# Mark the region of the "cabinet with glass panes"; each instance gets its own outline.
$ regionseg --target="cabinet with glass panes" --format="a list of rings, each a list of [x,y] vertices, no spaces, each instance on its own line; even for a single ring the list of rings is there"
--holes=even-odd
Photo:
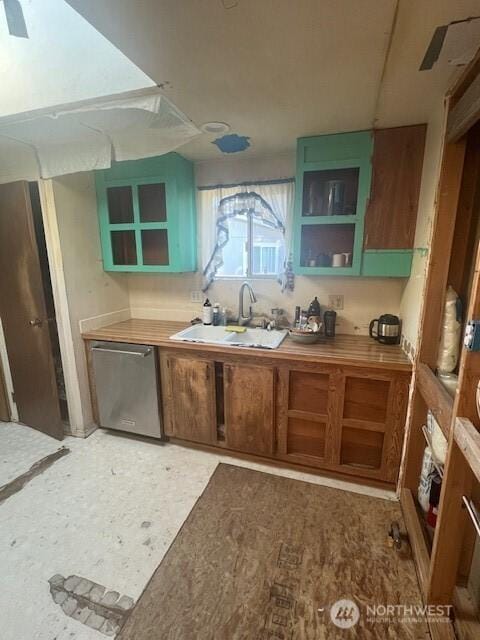
[[[361,270],[364,221],[371,180],[372,134],[368,131],[311,137],[299,139],[297,146],[297,168],[294,234],[295,240],[294,263],[296,273],[306,275],[359,275]]]
[[[196,270],[196,223],[194,177],[192,163],[176,153],[170,153],[165,155],[141,160],[114,163],[111,168],[96,172],[97,200],[104,269],[108,271],[151,272],[184,272]]]

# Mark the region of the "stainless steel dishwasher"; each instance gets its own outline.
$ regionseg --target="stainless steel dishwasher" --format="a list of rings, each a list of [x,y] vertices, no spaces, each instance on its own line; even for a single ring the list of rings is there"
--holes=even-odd
[[[162,437],[161,417],[158,392],[157,368],[154,347],[150,346],[111,342],[93,342],[91,346],[94,377],[100,426],[160,438]]]

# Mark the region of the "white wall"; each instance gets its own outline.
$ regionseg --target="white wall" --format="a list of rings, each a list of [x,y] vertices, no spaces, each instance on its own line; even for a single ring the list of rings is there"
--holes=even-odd
[[[404,337],[404,345],[407,351],[414,352],[417,346],[419,326],[423,300],[426,272],[431,241],[432,223],[435,212],[436,194],[440,173],[443,135],[445,123],[445,111],[443,100],[439,100],[438,106],[432,113],[428,123],[420,194],[414,246],[415,247],[411,275],[406,284],[400,303],[400,313],[403,320],[402,332]]]
[[[271,308],[282,307],[292,317],[296,304],[304,307],[317,295],[322,306],[326,306],[329,294],[344,294],[344,310],[338,312],[338,332],[367,334],[369,321],[385,312],[398,314],[404,283],[403,279],[328,277],[315,277],[297,276],[295,280],[295,291],[282,294],[279,286],[275,281],[253,280],[253,286],[259,300],[253,309],[258,313],[270,313]],[[129,274],[128,279],[131,311],[133,316],[187,321],[201,314],[201,304],[191,302],[190,292],[201,289],[202,275],[198,272],[193,274]],[[248,159],[235,158],[198,162],[195,167],[197,185],[201,186],[283,178],[295,176],[295,152],[272,157]],[[212,302],[218,302],[235,313],[238,308],[238,295],[239,283],[230,281],[216,281],[208,291],[208,295]]]
[[[86,364],[84,344],[80,332],[79,321],[89,317],[110,314],[114,322],[116,313],[128,312],[129,301],[127,280],[123,275],[104,273],[101,253],[94,180],[92,173],[81,173],[54,179],[52,183],[62,257],[76,365],[81,398],[82,418],[81,424],[71,424],[73,434],[80,435],[87,433],[93,422]]]

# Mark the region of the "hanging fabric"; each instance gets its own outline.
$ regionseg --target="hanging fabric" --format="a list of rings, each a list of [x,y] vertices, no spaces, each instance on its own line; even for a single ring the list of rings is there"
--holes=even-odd
[[[229,238],[229,222],[241,216],[251,217],[272,228],[280,230],[285,239],[285,267],[291,252],[291,232],[293,212],[294,183],[292,179],[264,183],[223,186],[200,189],[198,199],[200,218],[200,227],[202,231],[202,266],[205,280],[203,290],[206,291],[212,283],[217,273],[223,264],[223,249],[227,246]],[[283,287],[286,277],[282,270],[277,276]]]

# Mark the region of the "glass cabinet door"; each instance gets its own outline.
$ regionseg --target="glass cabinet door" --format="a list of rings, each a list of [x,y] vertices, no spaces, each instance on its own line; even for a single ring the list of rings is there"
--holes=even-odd
[[[116,231],[115,230],[110,232],[113,264],[118,266],[123,265],[134,265],[138,264],[137,257],[135,231],[128,230]]]
[[[301,248],[300,263],[302,267],[311,267],[351,268],[354,259],[355,243],[355,223],[350,224],[306,224],[301,226]]]
[[[108,216],[110,224],[128,224],[134,222],[133,193],[131,186],[115,186],[107,189]]]
[[[169,265],[168,233],[166,229],[141,229],[141,235],[143,262],[144,265]]]
[[[138,267],[140,271],[143,266],[150,267],[167,267],[170,263],[167,206],[167,186],[164,181],[146,182],[135,181],[128,185],[108,186],[106,190],[107,218],[108,236],[110,244],[112,267]]]
[[[167,216],[166,191],[165,183],[153,183],[151,184],[142,184],[138,186],[139,218],[141,223],[167,222]]]
[[[359,167],[352,168],[306,171],[303,178],[303,187],[302,216],[324,216],[347,215],[356,215],[359,178]]]

